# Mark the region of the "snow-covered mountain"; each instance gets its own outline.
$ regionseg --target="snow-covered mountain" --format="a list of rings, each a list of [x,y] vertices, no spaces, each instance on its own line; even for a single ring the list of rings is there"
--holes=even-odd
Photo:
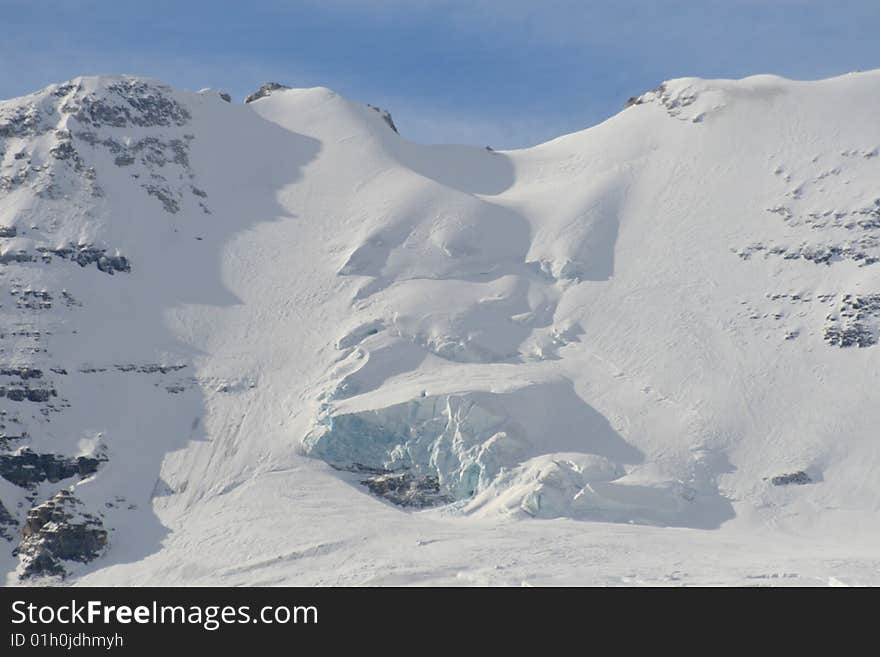
[[[523,151],[413,144],[399,134],[388,111],[351,102],[329,90],[266,85],[240,105],[215,89],[192,94],[136,77],[79,78],[0,105],[0,566],[9,584],[54,581],[89,584],[683,583],[880,583],[880,345],[880,71],[809,83],[761,75],[739,81],[678,79],[630,100],[624,111],[600,125]]]

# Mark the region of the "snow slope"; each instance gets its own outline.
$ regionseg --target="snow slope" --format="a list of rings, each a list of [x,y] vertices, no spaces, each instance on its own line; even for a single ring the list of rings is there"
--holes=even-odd
[[[880,102],[880,71],[809,83],[761,75],[739,81],[678,79],[632,100],[624,111],[600,125],[523,151],[499,152],[477,147],[417,145],[398,135],[388,112],[350,102],[329,90],[266,86],[245,105],[230,104],[215,90],[191,93],[132,77],[81,78],[0,104],[0,362],[3,388],[0,447],[0,565],[9,583],[154,584],[376,584],[879,583],[880,503],[877,383],[880,370],[880,129],[873,112]]]

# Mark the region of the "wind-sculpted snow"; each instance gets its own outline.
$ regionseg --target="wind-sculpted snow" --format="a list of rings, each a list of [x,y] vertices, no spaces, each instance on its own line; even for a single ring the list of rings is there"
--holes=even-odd
[[[239,105],[217,89],[191,93],[132,76],[82,78],[0,104],[0,541],[0,565],[9,583],[158,584],[366,584],[877,583],[876,522],[879,511],[876,380],[880,355],[878,176],[880,73],[871,72],[806,84],[763,75],[741,80],[674,79],[632,100],[620,114],[593,128],[520,151],[409,142],[384,110],[348,101],[329,89],[267,84]]]
[[[501,475],[493,485],[474,498],[465,509],[472,513],[490,516],[499,513],[546,519],[563,517],[588,520],[715,528],[733,517],[732,505],[719,492],[712,482],[713,473],[697,471],[695,478],[687,481],[644,478],[627,474],[624,467],[594,455],[559,453],[534,458]]]

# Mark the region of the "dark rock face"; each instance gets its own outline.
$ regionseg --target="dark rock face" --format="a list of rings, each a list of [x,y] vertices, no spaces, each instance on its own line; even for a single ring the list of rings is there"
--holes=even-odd
[[[52,147],[49,152],[54,158],[61,160],[69,160],[80,166],[79,155],[71,143],[69,133],[63,137],[59,138],[62,139]]]
[[[16,367],[4,367],[0,366],[0,375],[4,376],[17,377],[23,380],[32,379],[37,379],[42,378],[43,374],[42,370],[26,366]]]
[[[800,244],[756,242],[743,248],[734,248],[733,252],[746,261],[754,257],[777,258],[788,261],[804,261],[828,268],[854,264],[860,267],[872,267],[880,264],[880,198],[875,198],[857,207],[843,206],[806,210],[799,201],[807,197],[817,198],[812,186],[829,176],[840,175],[842,170],[840,165],[786,192],[784,201],[766,209],[791,229],[804,236]],[[835,308],[826,315],[822,336],[829,345],[841,348],[858,347],[870,347],[880,342],[880,293],[844,294]],[[842,150],[839,155],[845,158],[877,158],[877,148],[870,150]],[[791,182],[791,177],[780,164],[773,173],[787,184]],[[817,294],[815,298],[822,303],[831,303],[835,298],[835,294]],[[807,301],[791,295],[790,300]]]
[[[180,128],[189,124],[191,117],[189,110],[175,98],[171,89],[163,85],[124,77],[88,92],[84,83],[72,82],[55,88],[51,93],[35,94],[31,100],[0,109],[0,153],[6,146],[6,138],[29,138],[46,136],[52,139],[49,162],[30,162],[31,153],[22,151],[15,156],[15,166],[5,167],[0,177],[0,195],[23,186],[30,186],[39,197],[60,201],[67,199],[73,190],[80,190],[94,197],[101,197],[104,193],[98,182],[96,168],[88,165],[98,148],[109,151],[117,167],[129,167],[138,163],[147,169],[149,184],[141,184],[147,193],[158,199],[165,211],[175,213],[179,211],[189,182],[196,179],[189,164],[189,142],[195,135],[180,133]],[[105,128],[148,130],[154,132],[131,141],[108,135]],[[69,129],[55,129],[59,122],[68,118]],[[131,174],[135,180],[143,175],[141,171]]]
[[[165,140],[155,136],[149,136],[130,143],[123,142],[111,137],[101,138],[94,132],[80,132],[76,136],[92,146],[104,146],[114,157],[114,163],[120,167],[132,165],[137,161],[160,168],[170,163],[177,164],[185,168],[189,168],[189,147],[185,140],[174,138]]]
[[[91,244],[69,244],[69,245],[53,249],[42,247],[36,248],[44,262],[54,256],[77,263],[83,268],[94,263],[100,271],[112,275],[116,272],[130,273],[131,269],[131,264],[125,256],[119,255],[107,255],[107,249]]]
[[[140,365],[130,364],[115,364],[115,369],[121,372],[133,372],[149,374],[156,374],[154,373],[166,374],[181,370],[188,367],[184,364],[169,365],[153,364]]]
[[[13,226],[4,226],[0,228],[0,238],[14,238],[17,234],[17,229]]]
[[[291,88],[276,82],[267,82],[260,87],[257,91],[247,96],[244,102],[248,104],[264,97],[270,96],[272,91],[287,89]]]
[[[5,116],[0,116],[0,138],[23,137],[30,137],[41,133],[41,113],[33,107],[25,108],[19,107]]]
[[[15,252],[9,251],[0,255],[0,264],[20,263],[29,262],[33,262],[37,259],[35,256],[24,251],[19,251]]]
[[[36,253],[28,253],[27,251],[9,252],[0,255],[0,264],[24,263],[41,261],[45,264],[52,263],[53,256],[73,262],[84,268],[94,263],[98,270],[110,275],[117,272],[130,273],[131,269],[131,262],[125,256],[117,254],[108,254],[106,248],[99,247],[93,244],[70,244],[57,248],[50,248],[42,246],[35,247]],[[26,291],[21,298],[31,297],[34,304],[27,307],[47,309],[51,306],[51,296],[48,292],[34,291]],[[179,208],[176,202],[169,198],[174,207]]]
[[[151,85],[143,81],[134,79],[127,79],[106,86],[107,95],[99,96],[90,94],[68,100],[61,110],[72,114],[80,123],[98,128],[104,125],[114,127],[166,127],[174,125],[181,126],[187,123],[191,117],[189,111],[169,95],[167,88]]]
[[[16,435],[14,434],[8,434],[4,431],[0,430],[0,449],[5,450],[9,450],[13,449],[15,443],[28,440],[30,436],[25,430]]]
[[[638,96],[633,96],[628,98],[625,104],[625,108],[628,108],[632,106],[641,105],[651,101],[658,97],[662,97],[666,92],[666,84],[662,84],[657,87]]]
[[[130,78],[108,84],[101,93],[85,93],[81,83],[71,82],[60,86],[53,91],[52,103],[58,105],[57,111],[63,115],[69,115],[81,125],[96,128],[107,126],[118,128],[137,127],[141,128],[179,126],[185,125],[191,118],[190,112],[173,98],[168,87]],[[33,104],[14,108],[0,118],[0,138],[37,136],[48,131],[55,122],[47,114],[47,108]]]
[[[880,294],[860,295],[847,294],[843,296],[837,313],[827,316],[828,321],[824,330],[824,338],[830,345],[844,348],[853,346],[862,347],[868,347],[878,343],[878,324],[880,324]]]
[[[57,396],[57,391],[53,389],[33,388],[26,385],[21,387],[14,387],[0,386],[0,398],[4,397],[12,401],[20,402],[25,401],[44,403],[50,400],[51,397]]]
[[[186,179],[192,181],[195,177],[190,165],[189,154],[190,142],[195,136],[185,135],[181,138],[168,138],[164,136],[147,136],[131,143],[121,141],[111,137],[101,137],[93,131],[84,131],[76,133],[77,137],[93,147],[103,147],[113,155],[116,166],[129,167],[138,163],[150,173],[150,182],[141,185],[146,192],[160,201],[164,210],[172,214],[180,211],[180,203],[184,197],[184,188],[173,182],[175,178],[182,180]],[[173,165],[179,168],[177,174],[167,170]]]
[[[164,210],[171,214],[175,214],[180,211],[180,204],[172,195],[168,190],[160,186],[147,184],[144,187],[148,194],[159,200],[162,204]]]
[[[630,96],[625,103],[624,108],[628,108],[632,106],[643,104],[644,102],[640,96]]]
[[[22,533],[23,538],[16,551],[22,565],[21,579],[37,576],[65,576],[64,560],[86,563],[100,556],[108,543],[108,534],[99,518],[81,510],[82,503],[68,491],[62,490],[50,499],[28,511]]]
[[[793,485],[791,484],[802,485],[812,483],[812,480],[808,474],[802,471],[795,472],[776,476],[771,479],[771,483],[776,486]]]
[[[0,500],[0,538],[10,541],[13,539],[14,529],[18,523],[15,520],[7,510]]]
[[[44,481],[55,482],[77,475],[81,478],[88,476],[96,472],[103,459],[82,456],[75,458],[64,457],[53,454],[38,454],[27,448],[23,448],[18,454],[0,454],[0,477],[18,486],[25,488],[33,488],[38,484]]]
[[[629,98],[625,104],[626,108],[653,102],[659,103],[666,111],[669,116],[677,119],[683,108],[687,107],[695,102],[697,98],[696,93],[688,92],[676,95],[663,83],[654,89],[638,96]]]
[[[422,508],[451,503],[453,498],[441,493],[438,477],[432,475],[416,476],[409,473],[386,473],[373,476],[360,482],[375,495],[403,507],[411,507]]]
[[[391,115],[388,111],[378,107],[368,104],[367,107],[373,110],[379,114],[383,120],[394,132],[400,134],[393,120]]]
[[[19,291],[14,289],[10,293],[17,296],[16,302],[17,308],[24,308],[36,310],[43,310],[52,308],[52,297],[50,293],[44,290],[23,290]]]
[[[221,92],[223,91],[219,92],[219,97],[223,100],[228,103],[231,103],[231,97],[229,93],[223,92]]]
[[[831,268],[848,261],[860,267],[876,266],[880,261],[880,199],[875,199],[871,204],[855,209],[827,210],[806,213],[785,205],[778,205],[767,210],[780,218],[794,230],[809,228],[811,233],[822,237],[822,243],[803,242],[796,246],[758,242],[732,251],[746,261],[758,256],[765,259],[774,258],[790,261],[800,260]],[[782,299],[792,302],[834,304],[826,313],[821,335],[827,344],[841,348],[857,347],[861,348],[870,347],[880,342],[880,293],[850,294],[817,293],[767,295],[773,300]],[[797,337],[797,330],[791,330],[784,336],[787,340]],[[782,319],[777,314],[774,319]]]
[[[804,260],[819,265],[830,266],[835,263],[845,260],[851,260],[862,266],[875,265],[880,259],[866,250],[867,246],[872,248],[876,245],[865,240],[861,240],[851,243],[824,245],[815,245],[803,244],[796,247],[786,247],[778,245],[766,245],[759,243],[734,251],[742,260],[749,260],[754,254],[763,253],[764,257],[780,257],[785,260]]]
[[[877,339],[873,331],[869,330],[861,324],[855,323],[845,327],[831,326],[825,328],[824,333],[824,338],[827,343],[831,345],[843,348],[854,346],[861,347],[867,347],[876,344]]]

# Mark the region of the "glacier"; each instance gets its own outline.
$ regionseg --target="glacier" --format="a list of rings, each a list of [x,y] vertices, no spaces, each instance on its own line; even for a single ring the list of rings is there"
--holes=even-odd
[[[880,279],[880,136],[874,110],[880,100],[880,71],[805,82],[764,75],[737,80],[676,79],[631,99],[618,115],[588,129],[521,151],[412,143],[388,111],[346,99],[330,89],[268,83],[240,104],[218,89],[187,92],[150,79],[126,75],[77,78],[0,104],[0,564],[7,584],[414,585],[878,583],[877,383]]]

